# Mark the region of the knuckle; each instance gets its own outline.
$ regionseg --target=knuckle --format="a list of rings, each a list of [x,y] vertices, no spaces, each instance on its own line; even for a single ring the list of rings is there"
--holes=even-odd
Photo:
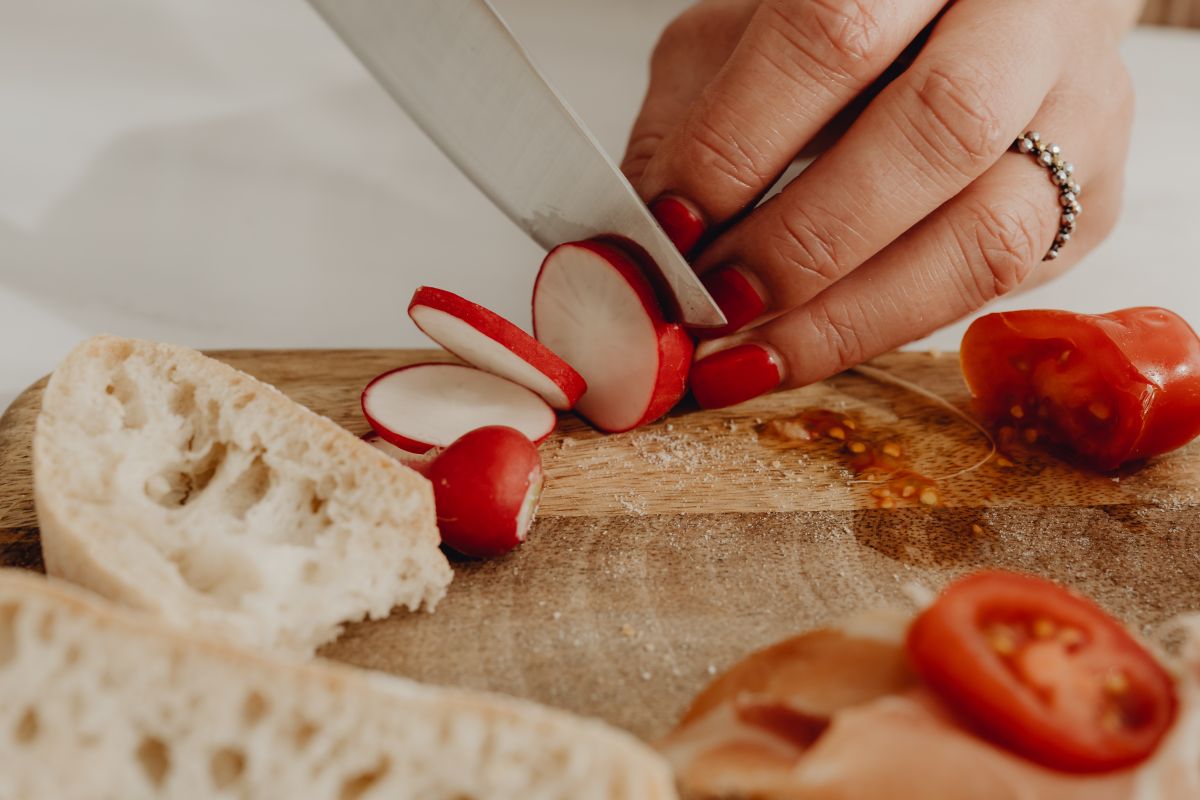
[[[864,343],[865,337],[861,325],[856,322],[852,309],[824,306],[814,312],[813,323],[816,339],[823,352],[823,357],[819,359],[820,363],[834,364],[838,370],[856,365],[867,359],[870,355]]]
[[[768,242],[770,260],[783,269],[801,279],[796,288],[803,296],[819,290],[836,281],[842,273],[842,264],[848,250],[847,242],[840,232],[844,226],[830,214],[799,209],[780,212],[778,223]]]
[[[1046,216],[1051,211],[1037,208],[1031,203],[998,206],[978,202],[969,214],[970,221],[957,236],[968,269],[969,282],[964,287],[969,305],[976,307],[1014,290],[1027,279],[1044,252],[1039,243],[1045,238],[1048,247],[1049,237],[1040,230],[1046,226]]]
[[[736,118],[721,110],[719,106],[694,122],[688,129],[690,133],[685,143],[676,154],[675,163],[680,174],[691,175],[706,181],[717,175],[740,193],[744,191],[757,192],[769,178],[769,156],[733,125],[714,121]]]
[[[664,139],[666,135],[663,131],[651,129],[637,131],[632,137],[627,146],[625,155],[622,161],[621,170],[632,180],[642,175]]]
[[[1009,143],[1004,131],[1003,119],[996,107],[992,85],[995,79],[965,67],[934,64],[925,69],[912,83],[912,114],[907,126],[918,139],[916,143],[928,159],[945,170],[959,176],[973,177],[993,162],[1006,150]]]
[[[822,77],[857,86],[870,81],[881,68],[880,60],[884,52],[880,46],[887,30],[867,0],[769,0],[764,5],[768,30],[782,40],[786,50],[792,52],[798,68],[808,76],[815,71]]]

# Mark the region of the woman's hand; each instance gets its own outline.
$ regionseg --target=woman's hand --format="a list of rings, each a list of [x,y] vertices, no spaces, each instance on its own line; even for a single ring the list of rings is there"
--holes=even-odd
[[[705,0],[670,24],[652,58],[650,86],[622,168],[662,220],[695,213],[713,236],[693,260],[732,325],[699,348],[691,382],[702,405],[730,405],[774,388],[805,385],[929,333],[1007,292],[1051,277],[1072,265],[1109,232],[1118,212],[1132,113],[1132,92],[1116,43],[1138,12],[1138,0],[1081,3],[1076,0],[958,0],[944,9],[944,0]],[[1076,165],[1075,179],[1084,186],[1078,228],[1056,261],[1042,262],[1060,227],[1059,190],[1031,156],[1007,152],[1025,130],[1037,130]],[[779,194],[752,208],[795,158],[825,131],[848,123],[844,133]],[[685,226],[676,227],[682,249],[690,248]]]

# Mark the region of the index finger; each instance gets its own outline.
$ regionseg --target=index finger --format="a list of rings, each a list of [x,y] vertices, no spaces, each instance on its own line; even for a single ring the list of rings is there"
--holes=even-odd
[[[977,0],[955,4],[946,14],[912,67],[884,90],[837,144],[780,193],[755,211],[706,250],[697,266],[701,273],[731,264],[751,276],[764,295],[761,311],[784,311],[808,301],[833,283],[841,279],[963,189],[997,161],[1033,117],[1061,73],[1062,51],[1027,43],[1031,35],[1023,7],[1037,0],[997,6]],[[989,24],[987,38],[980,39],[981,16]]]
[[[943,0],[763,0],[726,64],[693,104],[683,122],[659,144],[636,187],[647,202],[667,193],[682,198],[700,211],[709,224],[720,224],[736,215],[764,193],[804,147],[833,118],[882,73],[944,5]]]

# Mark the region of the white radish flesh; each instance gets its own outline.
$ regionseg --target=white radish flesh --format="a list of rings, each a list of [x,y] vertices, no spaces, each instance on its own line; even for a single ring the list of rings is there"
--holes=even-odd
[[[580,374],[544,345],[514,324],[485,308],[450,292],[432,287],[420,287],[413,296],[408,312],[415,324],[433,340],[465,361],[479,368],[506,378],[536,392],[554,408],[568,411],[586,390],[586,384]]]
[[[402,368],[377,376],[362,393],[362,409],[369,424],[383,439],[409,452],[422,453],[434,447],[446,447],[467,432],[489,425],[504,425],[514,428],[536,443],[545,439],[555,427],[555,412],[535,393],[501,377],[466,366],[440,363],[423,363]]]
[[[535,332],[540,341],[571,364],[586,380],[588,389],[577,404],[577,410],[599,428],[613,432],[624,431],[656,419],[670,409],[686,392],[686,378],[692,355],[692,340],[680,326],[666,323],[651,286],[632,257],[610,243],[594,240],[561,245],[547,255],[535,285],[533,307]]]

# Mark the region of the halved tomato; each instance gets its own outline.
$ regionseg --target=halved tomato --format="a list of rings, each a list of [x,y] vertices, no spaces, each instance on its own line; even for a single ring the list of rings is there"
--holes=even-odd
[[[1131,766],[1149,757],[1172,724],[1178,704],[1171,676],[1121,625],[1093,603],[1045,579],[992,570],[971,575],[952,584],[911,624],[906,645],[914,668],[957,714],[986,738],[1047,767],[1070,772],[1100,772]]]
[[[1127,462],[1168,452],[1200,436],[1200,338],[1182,318],[1166,309],[1143,307],[1096,315],[1050,310],[1031,310],[990,314],[975,321],[968,329],[960,346],[963,372],[980,414],[989,422],[999,424],[1028,441],[1038,441],[1069,448],[1084,464],[1107,471]]]

